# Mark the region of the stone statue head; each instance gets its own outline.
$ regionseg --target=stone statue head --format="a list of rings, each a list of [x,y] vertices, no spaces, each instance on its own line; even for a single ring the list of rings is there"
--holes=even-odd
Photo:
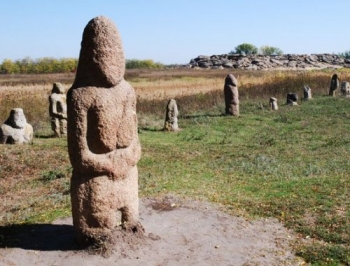
[[[115,86],[123,79],[125,71],[125,61],[121,38],[115,25],[111,20],[103,16],[99,16],[91,20],[85,28],[83,34],[79,59],[75,81],[72,87],[88,87],[88,86],[109,88]]]
[[[20,129],[25,127],[27,123],[27,121],[24,115],[23,109],[19,108],[15,108],[10,111],[10,115],[6,122],[5,123],[13,127],[14,128],[20,128]]]
[[[62,84],[57,82],[56,81],[53,85],[53,87],[51,93],[64,94],[65,92],[65,90]]]
[[[237,86],[237,80],[234,76],[233,74],[228,74],[225,79],[225,85],[228,85]]]

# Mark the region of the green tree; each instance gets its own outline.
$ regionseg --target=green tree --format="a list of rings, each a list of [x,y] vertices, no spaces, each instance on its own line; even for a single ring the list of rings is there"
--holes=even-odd
[[[266,46],[261,46],[260,49],[260,53],[263,55],[282,55],[283,53],[283,51],[279,48],[271,46],[264,45]]]
[[[7,74],[16,74],[20,72],[20,70],[17,64],[15,64],[12,60],[8,59],[4,59],[0,67],[0,73]]]
[[[251,44],[247,43],[243,43],[235,47],[235,50],[234,50],[228,53],[231,54],[240,54],[244,55],[257,54],[258,50],[259,49],[255,46]]]
[[[339,56],[346,59],[350,59],[350,50],[346,51],[343,52],[338,54]]]
[[[34,64],[34,60],[29,57],[26,57],[21,60],[17,60],[14,62],[18,65],[21,74],[27,74],[34,73],[34,67],[33,69]]]

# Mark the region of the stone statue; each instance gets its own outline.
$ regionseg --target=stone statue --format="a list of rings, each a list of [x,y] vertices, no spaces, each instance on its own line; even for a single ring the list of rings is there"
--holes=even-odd
[[[10,111],[10,115],[8,118],[0,128],[0,138],[1,144],[20,144],[31,143],[33,139],[33,127],[29,124],[27,122],[26,118],[24,114],[23,109],[19,108],[15,108]]]
[[[312,98],[311,88],[309,86],[305,85],[303,89],[304,99],[305,100],[313,99]]]
[[[56,137],[61,137],[66,136],[67,132],[67,108],[65,91],[63,85],[57,82],[52,85],[54,86],[53,87],[51,93],[49,97],[49,112],[51,119],[51,127],[54,133],[55,138]]]
[[[295,93],[288,93],[287,95],[287,99],[286,104],[289,105],[298,105],[297,100],[298,102],[298,95]]]
[[[141,149],[138,136],[136,106],[136,96],[133,88],[124,80],[125,62],[121,39],[114,23],[106,17],[100,16],[93,19],[86,25],[83,34],[79,59],[75,80],[67,95],[68,119],[68,151],[73,170],[71,181],[71,195],[73,222],[78,242],[82,245],[90,245],[98,243],[100,239],[111,238],[116,227],[121,223],[122,227],[117,227],[128,232],[143,234],[144,230],[139,222],[138,201],[138,176],[137,163],[140,159]]]
[[[350,95],[350,82],[343,81],[342,83],[341,81],[341,89],[340,89],[342,96],[344,96],[349,97]]]
[[[179,130],[178,123],[178,109],[177,104],[175,99],[172,99],[168,101],[168,102],[166,110],[166,114],[164,126],[164,130],[167,131],[175,131]]]
[[[340,82],[337,74],[333,74],[332,78],[331,79],[330,87],[329,92],[329,96],[335,96],[335,91],[339,88],[339,84]]]
[[[278,109],[277,98],[271,97],[270,96],[270,100],[269,102],[271,110],[273,110],[277,111]]]
[[[224,89],[225,103],[225,113],[226,115],[239,116],[239,96],[237,84],[239,84],[233,74],[230,74],[226,76],[225,81]]]

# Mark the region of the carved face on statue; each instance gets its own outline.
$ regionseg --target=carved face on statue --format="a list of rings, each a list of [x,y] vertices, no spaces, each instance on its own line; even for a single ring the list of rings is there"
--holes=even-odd
[[[91,86],[109,88],[118,84],[123,78],[125,70],[125,59],[121,40],[117,28],[112,24],[110,20],[104,17],[97,17],[89,22],[84,30],[77,70],[75,81],[72,87],[84,87]]]

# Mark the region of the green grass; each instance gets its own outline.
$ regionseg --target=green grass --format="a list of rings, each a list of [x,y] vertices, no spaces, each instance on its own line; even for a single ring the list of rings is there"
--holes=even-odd
[[[320,263],[350,263],[350,213],[349,209],[350,199],[350,121],[349,117],[350,99],[319,97],[295,107],[281,106],[279,112],[273,112],[263,108],[256,102],[242,103],[242,113],[239,118],[220,116],[195,114],[179,121],[182,131],[175,133],[143,130],[140,134],[143,152],[139,165],[140,179],[140,191],[142,196],[148,196],[170,192],[201,199],[205,199],[225,205],[232,214],[245,212],[249,215],[263,217],[276,217],[288,227],[305,237],[312,237],[320,246],[296,245],[296,252],[311,262]]]

